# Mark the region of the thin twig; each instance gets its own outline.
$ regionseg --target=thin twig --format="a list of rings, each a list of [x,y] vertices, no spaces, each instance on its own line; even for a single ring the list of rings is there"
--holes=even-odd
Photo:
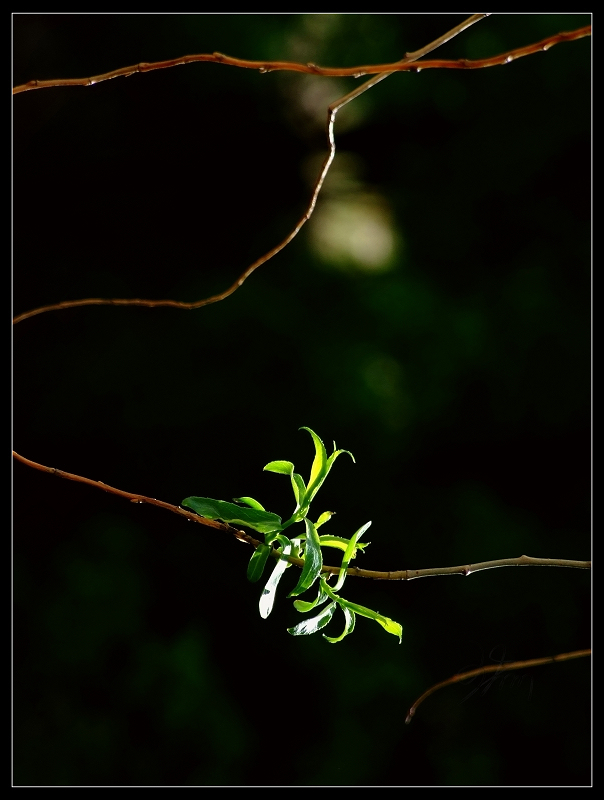
[[[457,575],[468,576],[473,573],[489,569],[511,566],[541,566],[591,569],[591,561],[584,561],[564,559],[538,558],[524,555],[517,557],[494,560],[452,567],[445,567],[378,572],[349,567],[348,575],[371,578],[378,580],[412,580],[417,578],[441,575]]]
[[[586,26],[579,29],[550,36],[538,42],[491,57],[477,60],[460,59],[456,60],[433,60],[424,62],[412,68],[406,60],[387,64],[370,65],[342,68],[321,67],[312,63],[301,63],[282,61],[259,61],[240,59],[220,53],[187,55],[176,59],[148,63],[144,62],[87,78],[70,79],[32,80],[13,88],[13,94],[39,89],[70,86],[89,86],[118,77],[127,77],[137,73],[143,73],[198,62],[208,62],[255,70],[264,73],[279,71],[289,71],[327,77],[361,77],[365,75],[429,69],[480,69],[505,64],[522,57],[542,51],[546,51],[557,43],[571,41],[591,35],[591,26]]]
[[[421,577],[458,574],[466,576],[478,571],[507,566],[548,566],[587,569],[591,569],[591,562],[565,559],[537,558],[523,555],[519,557],[482,562],[455,567],[444,567],[408,570],[388,571],[375,571],[351,567],[347,568],[347,575],[378,580],[410,580]],[[245,532],[223,523],[203,517],[167,502],[121,490],[104,483],[40,464],[24,457],[13,451],[14,458],[29,467],[70,480],[86,484],[127,499],[134,503],[154,505],[163,508],[195,522],[230,534],[256,548],[262,543]],[[322,573],[339,574],[341,567],[324,565],[322,569]],[[303,567],[304,561],[294,557],[280,556],[298,567]],[[276,550],[272,555],[280,557]]]
[[[486,666],[455,675],[444,681],[437,683],[421,695],[410,708],[405,721],[406,725],[410,723],[419,705],[428,697],[436,691],[449,685],[455,684],[470,678],[483,674],[521,669],[584,657],[591,655],[591,649],[585,649],[561,654],[555,656],[532,659],[524,661],[517,661]]]
[[[253,263],[223,292],[201,300],[188,303],[170,300],[121,299],[90,298],[47,305],[24,313],[14,318],[14,324],[36,315],[49,311],[93,305],[111,305],[157,307],[170,307],[190,310],[200,308],[223,300],[235,292],[256,269],[272,258],[291,242],[311,216],[314,210],[318,196],[335,155],[335,142],[333,128],[337,112],[345,105],[393,73],[392,70],[378,75],[333,103],[328,107],[327,126],[327,134],[329,151],[316,181],[310,201],[304,213],[290,233],[278,244]],[[408,53],[398,64],[408,64],[416,61],[488,15],[484,14],[475,14],[445,34],[424,47],[412,53]]]
[[[104,483],[35,462],[19,454],[13,450],[13,458],[32,468],[70,480],[86,484],[129,500],[134,503],[143,504],[148,504],[163,508],[189,520],[226,532],[231,533],[237,537],[252,544],[255,548],[261,543],[244,533],[223,523],[206,518],[169,503],[145,496],[121,490]]]

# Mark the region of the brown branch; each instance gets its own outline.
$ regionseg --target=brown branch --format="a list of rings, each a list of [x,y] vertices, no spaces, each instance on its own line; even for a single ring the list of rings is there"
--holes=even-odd
[[[256,269],[277,254],[292,241],[313,213],[318,196],[335,155],[335,142],[333,128],[337,112],[345,105],[394,72],[390,71],[381,73],[333,103],[328,107],[327,126],[327,134],[329,151],[316,182],[310,201],[304,213],[290,233],[277,245],[252,264],[223,292],[201,300],[188,303],[170,300],[121,299],[90,298],[47,305],[24,313],[14,318],[13,323],[17,323],[35,315],[50,311],[90,305],[115,305],[157,307],[170,307],[182,309],[197,309],[223,300],[235,292]],[[488,15],[475,14],[445,34],[419,50],[408,54],[398,64],[406,64],[416,61]]]
[[[204,299],[188,303],[170,300],[88,298],[51,304],[25,312],[14,318],[13,322],[17,323],[33,316],[49,311],[93,305],[143,306],[151,308],[164,307],[192,310],[224,300],[236,291],[255,270],[275,256],[293,240],[313,213],[317,198],[335,155],[335,145],[333,130],[336,114],[342,107],[388,76],[399,71],[437,68],[474,69],[505,64],[523,56],[548,49],[559,42],[577,39],[591,34],[591,26],[554,35],[537,43],[487,59],[472,61],[465,59],[454,61],[423,61],[416,63],[420,58],[451,39],[488,14],[476,14],[430,44],[413,53],[407,54],[401,61],[391,64],[341,69],[320,68],[313,64],[304,65],[287,62],[258,62],[232,58],[219,53],[194,55],[167,61],[140,64],[123,68],[89,78],[42,81],[33,81],[13,88],[13,94],[33,89],[75,85],[88,86],[117,77],[200,61],[220,63],[267,72],[277,70],[289,70],[327,76],[365,75],[378,73],[376,77],[333,103],[328,109],[328,123],[327,127],[329,152],[315,185],[311,199],[306,210],[292,231],[278,244],[250,265],[225,291]]]
[[[89,485],[107,492],[127,499],[134,503],[144,503],[154,505],[166,509],[186,518],[213,528],[230,532],[235,532],[229,526],[203,517],[163,501],[118,489],[104,483],[35,462],[13,451],[13,458],[32,468],[70,480]]]
[[[392,571],[375,571],[351,567],[347,568],[347,575],[378,580],[409,580],[421,577],[440,575],[460,574],[466,576],[478,571],[507,566],[549,566],[586,569],[591,569],[591,562],[563,559],[536,558],[523,555],[516,558],[502,559],[455,567],[447,567]],[[118,489],[107,484],[37,463],[13,451],[13,457],[29,467],[70,480],[86,484],[127,499],[134,503],[144,503],[163,508],[195,522],[229,533],[256,548],[262,543],[250,535],[227,524],[206,518],[169,503],[152,498]],[[339,574],[341,567],[324,565],[322,569],[322,573]],[[298,568],[303,566],[304,560],[293,557],[283,557]],[[274,551],[273,555],[278,558],[280,554]]]
[[[410,580],[423,577],[446,575],[460,575],[467,576],[473,573],[490,569],[511,566],[543,566],[587,569],[591,569],[591,561],[584,561],[564,559],[538,558],[523,555],[518,557],[493,560],[452,567],[444,567],[420,569],[412,569],[384,572],[379,572],[354,568],[348,570],[348,575],[371,578],[378,580]]]
[[[478,69],[507,64],[516,59],[542,51],[546,51],[559,42],[571,41],[591,35],[591,25],[572,31],[559,33],[527,46],[511,50],[493,57],[476,60],[461,59],[457,60],[440,60],[426,61],[413,67],[406,61],[384,64],[339,68],[321,67],[312,63],[305,64],[285,61],[259,61],[240,59],[219,53],[189,55],[174,59],[148,63],[144,62],[87,78],[42,80],[32,80],[13,88],[13,94],[44,88],[71,86],[89,86],[118,77],[127,77],[137,73],[143,73],[198,62],[208,62],[255,70],[264,73],[279,71],[290,71],[326,77],[353,77],[358,78],[366,75],[407,71],[420,71],[420,69]]]
[[[526,668],[574,659],[591,655],[591,649],[586,649],[559,654],[555,656],[499,664],[486,666],[455,675],[448,679],[434,685],[420,696],[411,707],[405,720],[406,725],[410,723],[419,705],[428,697],[436,691],[445,687],[479,675],[490,673],[495,673]]]

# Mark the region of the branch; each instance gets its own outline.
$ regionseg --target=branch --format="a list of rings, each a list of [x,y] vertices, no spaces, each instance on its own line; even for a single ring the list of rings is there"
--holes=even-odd
[[[569,41],[591,35],[591,26],[568,32],[563,32],[547,38],[539,42],[486,59],[473,61],[465,59],[454,61],[422,61],[417,64],[418,59],[450,40],[489,14],[475,14],[430,44],[394,63],[372,66],[345,68],[321,68],[313,64],[299,64],[291,62],[258,62],[232,58],[219,53],[194,55],[172,60],[134,65],[89,78],[40,81],[35,80],[13,88],[13,94],[34,89],[76,85],[88,86],[117,77],[200,61],[219,63],[266,72],[284,70],[303,72],[321,76],[350,76],[359,77],[369,74],[377,74],[374,78],[333,103],[328,109],[327,133],[329,152],[315,185],[311,199],[306,210],[292,231],[278,244],[253,263],[223,292],[201,300],[188,303],[168,300],[90,298],[47,305],[24,313],[14,318],[13,323],[17,323],[35,315],[49,311],[93,305],[108,305],[156,307],[168,307],[191,310],[203,307],[223,300],[235,292],[256,269],[274,257],[294,239],[313,213],[317,198],[335,155],[335,143],[333,130],[336,114],[343,106],[395,72],[438,68],[461,69],[475,69],[506,64],[518,58],[548,49],[559,42]]]
[[[419,705],[434,692],[449,685],[457,683],[469,678],[488,673],[495,673],[526,668],[563,661],[574,659],[591,655],[591,649],[586,649],[561,654],[551,657],[540,658],[523,661],[518,661],[486,666],[455,675],[448,679],[434,685],[420,696],[411,707],[405,720],[406,725],[410,723]]]
[[[347,575],[378,580],[408,580],[429,576],[458,574],[466,576],[476,572],[499,567],[512,566],[547,566],[586,569],[591,569],[591,561],[581,561],[565,559],[536,558],[523,555],[515,558],[501,559],[454,567],[445,567],[409,570],[389,571],[374,571],[352,567],[347,568]],[[248,534],[229,525],[203,517],[167,502],[121,490],[101,482],[34,462],[13,451],[13,457],[29,467],[70,480],[86,484],[127,499],[134,503],[145,503],[160,507],[193,521],[231,534],[256,548],[263,543]],[[304,566],[304,561],[298,558],[281,555],[276,550],[272,554],[299,567]],[[339,575],[341,567],[324,565],[321,572]]]
[[[511,50],[489,58],[474,60],[465,59],[425,61],[411,67],[408,60],[385,64],[338,68],[321,67],[312,63],[305,64],[285,61],[257,61],[240,59],[220,53],[188,55],[180,58],[149,63],[144,62],[87,78],[40,80],[32,80],[13,88],[13,94],[39,89],[69,86],[89,86],[118,77],[127,77],[137,73],[143,73],[198,62],[206,62],[222,64],[267,73],[277,71],[290,71],[326,77],[351,77],[358,78],[366,75],[410,71],[418,72],[423,69],[478,69],[507,64],[516,59],[542,51],[546,51],[559,42],[571,41],[591,35],[591,25],[572,31],[559,33],[527,46]],[[476,15],[482,19],[488,14]]]
[[[126,306],[167,307],[190,310],[200,308],[223,300],[235,292],[256,269],[272,258],[291,242],[311,216],[314,210],[318,196],[335,155],[335,142],[333,128],[337,112],[345,105],[393,73],[391,69],[374,77],[361,86],[331,104],[328,108],[327,125],[328,153],[314,187],[310,201],[304,213],[293,229],[282,241],[252,264],[223,292],[201,300],[188,303],[170,300],[121,299],[90,298],[47,305],[24,313],[13,319],[13,325],[35,315],[49,311],[92,305],[119,305]],[[408,54],[397,65],[410,64],[448,41],[475,23],[487,16],[486,14],[475,14],[445,34],[419,50]],[[83,85],[91,85],[86,82],[94,79],[84,79]],[[117,70],[119,74],[131,74]],[[107,74],[114,77],[113,72]],[[173,63],[186,63],[181,61]]]
[[[543,566],[591,569],[591,561],[583,561],[563,559],[538,558],[522,555],[522,556],[475,563],[452,567],[445,567],[401,570],[397,571],[381,572],[352,568],[348,568],[348,574],[379,580],[410,580],[423,577],[442,575],[460,575],[467,576],[475,572],[496,568],[510,566]]]
[[[239,538],[254,544],[255,548],[259,543],[244,533],[222,523],[202,517],[192,512],[187,511],[180,507],[157,499],[124,491],[108,485],[100,481],[95,481],[88,478],[37,463],[13,451],[13,458],[32,468],[70,480],[86,484],[127,499],[134,503],[145,503],[163,508],[195,522],[220,530],[232,533]]]

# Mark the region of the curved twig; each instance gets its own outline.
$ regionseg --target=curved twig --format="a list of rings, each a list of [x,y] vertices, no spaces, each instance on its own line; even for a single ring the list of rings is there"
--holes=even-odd
[[[591,655],[591,649],[587,649],[559,654],[555,656],[499,664],[489,665],[465,672],[457,674],[446,680],[438,683],[433,686],[421,695],[410,708],[405,721],[406,725],[410,723],[418,707],[425,699],[438,690],[445,687],[482,674],[514,670],[532,667],[546,664],[574,659]]]
[[[24,313],[14,318],[14,324],[36,315],[49,311],[93,305],[112,305],[158,307],[170,307],[190,310],[200,308],[223,300],[235,292],[256,269],[272,258],[291,242],[310,218],[314,210],[318,196],[335,155],[335,142],[333,128],[337,112],[345,105],[393,73],[391,69],[390,71],[379,74],[333,103],[328,107],[327,126],[327,134],[329,150],[314,187],[310,201],[304,213],[290,233],[278,244],[253,263],[223,292],[201,300],[188,303],[170,300],[121,299],[90,298],[47,305]],[[488,14],[475,14],[445,34],[424,47],[412,53],[407,54],[398,64],[410,64],[448,41],[484,17]],[[88,85],[96,79],[84,79],[84,85]],[[118,74],[133,74],[117,70]],[[108,73],[112,77],[116,76],[112,73]]]
[[[420,69],[479,69],[506,64],[521,57],[544,51],[561,42],[570,41],[591,35],[591,26],[586,26],[577,30],[559,33],[527,46],[514,49],[490,58],[474,60],[463,59],[455,60],[431,60],[412,67],[407,60],[386,64],[370,65],[342,68],[321,67],[312,63],[305,64],[285,61],[256,61],[234,58],[221,53],[187,55],[180,58],[148,63],[144,62],[87,78],[40,80],[32,80],[13,88],[13,94],[45,88],[72,86],[89,86],[118,77],[128,77],[134,74],[199,62],[208,62],[255,70],[264,73],[279,71],[290,71],[326,77],[353,77],[358,78],[366,75],[407,71],[420,71]],[[481,18],[488,14],[476,15]]]
[[[457,574],[467,576],[475,572],[506,566],[548,566],[587,569],[591,569],[591,562],[565,559],[537,558],[523,555],[519,557],[482,562],[454,567],[444,567],[408,570],[388,571],[377,571],[351,567],[347,568],[347,575],[378,580],[410,580],[422,577]],[[144,503],[163,508],[195,522],[229,533],[256,548],[262,543],[250,535],[227,524],[206,518],[169,503],[152,498],[118,489],[107,484],[37,463],[13,451],[13,458],[32,468],[70,480],[86,484],[129,500],[134,503]],[[296,557],[281,556],[281,558],[299,567],[303,567],[304,561]],[[341,567],[324,565],[322,569],[323,573],[339,574]],[[275,558],[280,556],[275,550]]]
[[[224,300],[236,291],[255,270],[274,257],[294,239],[313,213],[317,198],[335,155],[333,128],[337,112],[349,102],[395,72],[428,69],[477,69],[506,64],[518,58],[548,49],[559,42],[575,40],[591,34],[591,26],[554,35],[539,42],[486,59],[476,60],[461,59],[454,61],[440,60],[415,62],[489,14],[475,14],[450,31],[414,53],[409,53],[401,60],[391,64],[346,68],[322,68],[312,64],[299,64],[291,62],[261,62],[232,58],[220,53],[193,55],[171,60],[133,65],[89,78],[40,81],[34,80],[13,88],[13,94],[35,89],[65,86],[89,86],[117,77],[196,62],[214,62],[266,72],[281,70],[297,71],[322,76],[359,76],[377,74],[374,78],[333,103],[328,109],[327,131],[329,151],[316,182],[310,201],[304,213],[290,233],[278,244],[250,265],[226,290],[213,296],[189,303],[170,300],[88,298],[51,304],[22,313],[13,319],[14,324],[44,312],[93,305],[107,305],[157,307],[168,307],[190,310],[200,308]]]

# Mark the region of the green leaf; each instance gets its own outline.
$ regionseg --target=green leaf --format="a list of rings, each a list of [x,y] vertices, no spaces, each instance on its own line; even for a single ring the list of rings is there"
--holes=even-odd
[[[276,540],[280,544],[282,548],[291,547],[294,543],[285,535],[277,531],[266,533],[265,538],[265,544],[269,546],[272,545]]]
[[[402,626],[398,623],[389,618],[385,617],[381,615],[379,615],[374,618],[387,632],[392,634],[398,637],[400,645],[402,639]]]
[[[325,472],[327,464],[327,456],[324,444],[320,438],[308,427],[303,427],[300,429],[307,430],[311,435],[315,445],[315,457],[312,464],[310,476],[308,484],[308,493],[316,492],[315,485],[318,489],[322,481],[321,479]]]
[[[201,497],[188,497],[180,503],[184,507],[190,508],[200,515],[213,520],[219,519],[226,523],[232,523],[248,527],[260,532],[265,533],[281,529],[281,518],[270,512],[238,506],[232,503]]]
[[[337,601],[343,609],[346,608],[355,613],[376,621],[388,632],[398,637],[400,644],[402,639],[402,626],[398,623],[387,617],[364,607],[346,600],[335,593],[322,576],[321,581],[321,589],[332,598],[332,600]]]
[[[295,600],[293,604],[297,611],[302,613],[306,613],[324,602],[329,599],[327,594],[319,590],[317,597],[314,601],[310,602],[299,600]]]
[[[315,446],[315,456],[311,470],[310,478],[304,499],[301,503],[301,510],[302,516],[306,516],[311,502],[327,476],[335,460],[339,454],[344,453],[349,454],[354,462],[354,457],[349,451],[343,450],[335,450],[335,442],[334,445],[334,451],[331,456],[327,458],[325,447],[322,441],[310,428],[302,427],[301,430],[307,430],[312,436]]]
[[[349,455],[353,461],[353,463],[356,463],[353,455],[350,451],[342,449],[336,450],[334,448],[334,451],[327,461],[326,475],[328,473],[338,455],[345,453]],[[334,446],[335,448],[335,441]]]
[[[261,617],[265,619],[269,616],[272,610],[276,594],[276,588],[284,572],[288,565],[287,561],[280,558],[275,567],[264,589],[259,602],[259,609]],[[288,544],[284,544],[282,550],[282,555],[289,555],[291,550],[291,542],[287,540]],[[286,539],[286,537],[279,536],[279,540]]]
[[[337,600],[343,608],[347,608],[355,613],[376,621],[388,632],[398,637],[400,644],[402,639],[402,626],[398,623],[387,617],[362,606],[352,603],[341,598]]]
[[[326,511],[321,514],[318,520],[315,524],[315,527],[318,528],[329,520],[336,512]]]
[[[254,582],[258,581],[261,577],[265,567],[271,548],[263,544],[260,544],[253,553],[248,565],[247,574],[248,581]]]
[[[329,637],[323,633],[323,637],[330,643],[336,643],[340,641],[353,631],[355,626],[355,613],[346,607],[341,607],[345,617],[345,627],[343,633],[338,637]]]
[[[322,566],[322,555],[320,541],[314,525],[310,520],[305,519],[306,529],[306,544],[304,556],[304,565],[298,583],[295,588],[287,597],[297,596],[310,588],[320,574]]]
[[[339,549],[345,552],[350,541],[351,540],[342,537],[330,535],[319,535],[321,546],[324,546]],[[355,550],[363,550],[371,544],[370,542],[360,544],[357,539]],[[351,560],[356,556],[354,554],[351,558]]]
[[[372,524],[370,520],[356,532],[350,540],[345,551],[337,582],[333,589],[334,593],[340,590],[346,577],[346,571],[351,560],[353,560],[356,554],[356,543],[370,526]]]
[[[242,497],[238,498],[234,498],[234,502],[243,503],[248,506],[254,509],[261,511],[265,511],[264,507],[260,503],[254,499],[250,497]]]
[[[306,486],[303,479],[300,475],[296,473],[292,473],[291,478],[292,486],[296,500],[297,505],[295,514],[301,506],[304,501],[306,493]]]
[[[303,503],[306,492],[306,486],[301,476],[293,472],[294,466],[292,462],[279,460],[271,462],[264,467],[264,471],[274,472],[280,474],[286,474],[290,476],[293,490],[296,501],[296,508],[288,523],[300,521],[305,514],[299,515],[297,513]]]
[[[289,633],[295,636],[304,635],[309,635],[317,631],[326,626],[331,619],[335,610],[336,605],[335,601],[329,605],[317,616],[307,620],[305,620],[293,627],[288,629]]]
[[[292,475],[294,467],[293,462],[286,461],[273,461],[266,465],[263,469],[266,471],[282,474]]]

